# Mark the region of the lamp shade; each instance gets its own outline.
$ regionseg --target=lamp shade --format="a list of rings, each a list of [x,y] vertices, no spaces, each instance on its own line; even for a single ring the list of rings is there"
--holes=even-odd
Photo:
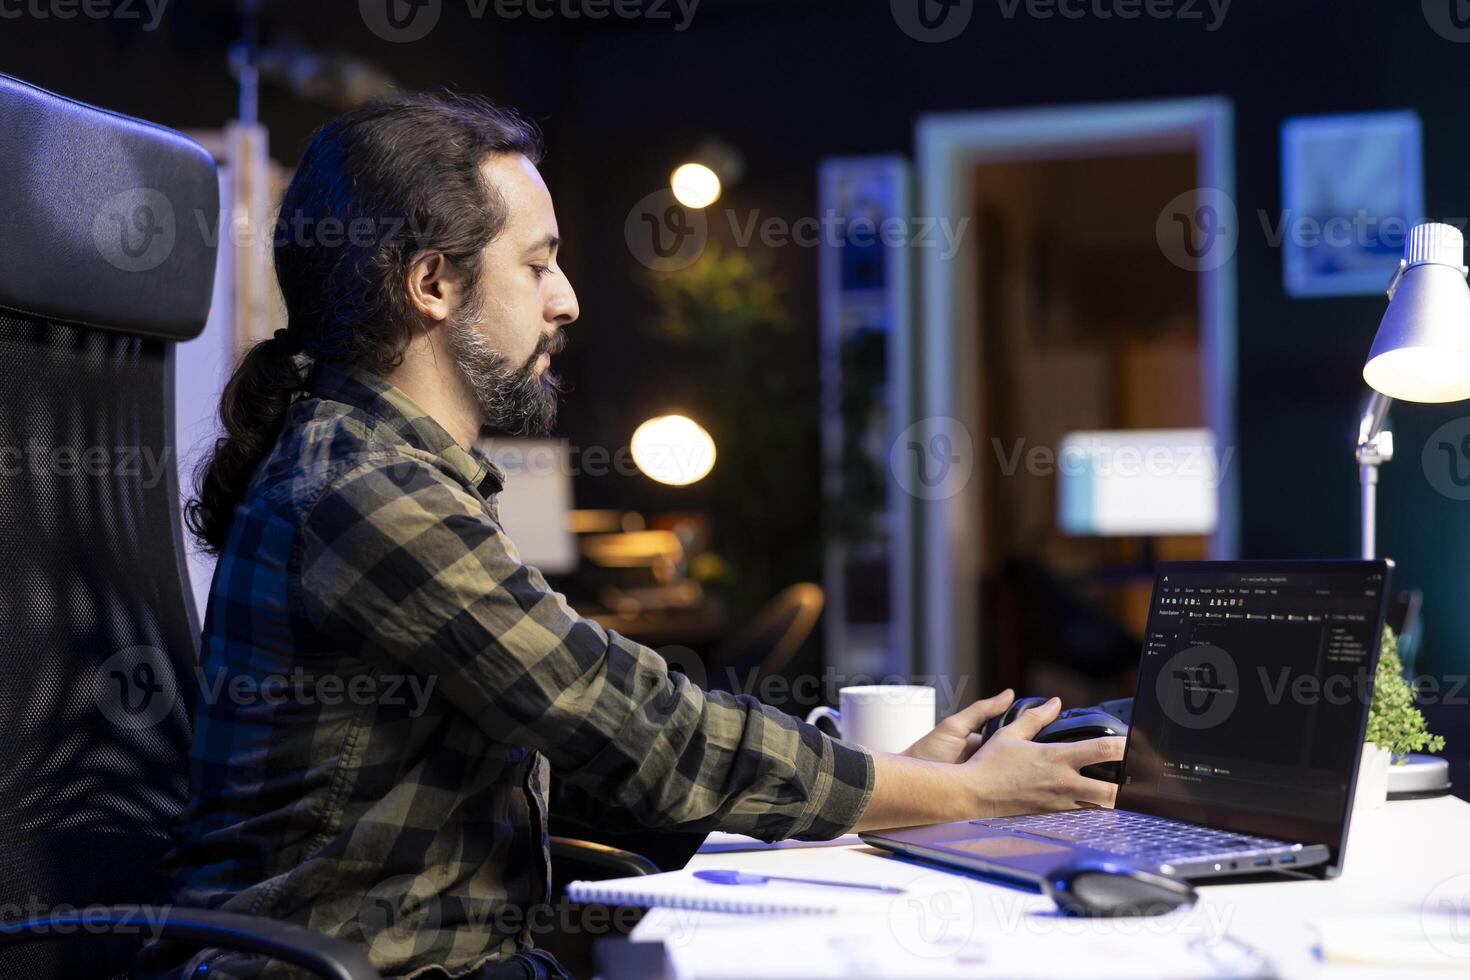
[[[1470,398],[1470,291],[1463,262],[1464,242],[1461,232],[1449,224],[1427,223],[1411,229],[1400,270],[1390,288],[1390,303],[1383,317],[1362,374],[1369,386],[1393,399],[1415,402],[1451,402]]]

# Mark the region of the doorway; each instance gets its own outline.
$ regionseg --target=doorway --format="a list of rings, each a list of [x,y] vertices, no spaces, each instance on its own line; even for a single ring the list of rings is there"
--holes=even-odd
[[[1017,639],[993,614],[1000,591],[1015,584],[1017,560],[1042,574],[1067,577],[1156,557],[1147,540],[1069,538],[1056,529],[1055,478],[1021,469],[1000,475],[1017,449],[1050,449],[1076,429],[1202,428],[1212,434],[1216,447],[1234,447],[1235,335],[1234,221],[1211,221],[1213,260],[1188,269],[1171,262],[1164,233],[1170,208],[1201,219],[1204,207],[1234,199],[1231,109],[1223,98],[949,114],[922,118],[916,131],[921,214],[970,221],[952,256],[919,249],[920,318],[901,361],[909,388],[896,399],[912,421],[943,419],[970,439],[973,470],[952,495],[930,500],[906,495],[899,518],[909,547],[894,559],[912,575],[911,602],[899,613],[915,673],[961,679],[957,703],[1014,683],[1046,683],[997,648]],[[1157,556],[1228,558],[1236,553],[1237,480],[1233,467],[1218,473],[1215,522],[1207,536],[1158,538]],[[1135,628],[1148,586],[1136,581],[1093,604],[1116,625]]]

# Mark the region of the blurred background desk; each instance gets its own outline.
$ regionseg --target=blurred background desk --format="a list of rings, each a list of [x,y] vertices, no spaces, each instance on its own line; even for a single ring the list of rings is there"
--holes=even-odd
[[[607,629],[612,630],[647,646],[656,647],[673,644],[692,646],[709,644],[721,638],[728,623],[723,606],[715,600],[703,599],[695,605],[668,608],[614,610],[592,603],[577,603],[578,612]]]
[[[1231,883],[1200,887],[1201,900],[1193,909],[1150,919],[1062,919],[1040,894],[962,875],[950,874],[870,848],[850,836],[827,846],[798,845],[739,852],[700,852],[688,865],[898,885],[907,893],[833,916],[768,917],[653,909],[632,932],[633,941],[664,940],[675,977],[1008,976],[1146,977],[1200,975],[1199,963],[1235,970],[1235,975],[1391,977],[1449,975],[1470,967],[1470,846],[1462,830],[1470,819],[1470,805],[1453,797],[1391,803],[1366,837],[1351,844],[1345,874],[1339,879]],[[1370,950],[1394,950],[1424,957],[1416,966],[1338,962]],[[1324,950],[1321,928],[1332,938]]]

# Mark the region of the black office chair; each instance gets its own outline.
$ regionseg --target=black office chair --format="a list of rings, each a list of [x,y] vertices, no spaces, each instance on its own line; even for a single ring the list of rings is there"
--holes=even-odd
[[[187,585],[173,439],[173,344],[199,335],[209,311],[221,214],[214,163],[200,147],[175,132],[74,102],[0,74],[0,434],[0,550],[9,574],[0,596],[0,728],[9,739],[0,774],[0,979],[101,980],[124,977],[132,954],[149,937],[265,954],[337,980],[376,980],[378,974],[358,949],[297,926],[232,913],[149,906],[154,866],[169,846],[168,826],[188,798],[187,764],[199,631]],[[639,855],[584,840],[553,839],[553,869],[564,878],[646,874],[659,869]]]
[[[821,587],[813,583],[795,583],[771,598],[748,623],[717,649],[712,658],[711,685],[720,686],[720,674],[743,681],[753,680],[757,682],[779,674],[806,642],[814,630],[824,607],[825,595]]]
[[[125,976],[131,954],[150,936],[268,954],[334,980],[370,980],[379,976],[359,950],[296,926],[234,914],[184,909],[138,909],[151,898],[152,867],[168,846],[167,826],[188,797],[186,761],[199,634],[185,584],[173,440],[172,347],[199,334],[210,306],[220,214],[215,166],[203,149],[174,132],[77,103],[0,75],[0,550],[6,573],[0,593],[0,727],[6,741],[0,771],[0,977],[30,980],[103,980]]]

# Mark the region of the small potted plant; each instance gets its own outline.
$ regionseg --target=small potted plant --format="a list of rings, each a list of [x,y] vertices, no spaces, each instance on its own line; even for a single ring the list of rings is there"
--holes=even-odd
[[[1388,768],[1390,764],[1403,764],[1408,753],[1414,751],[1437,752],[1445,746],[1444,737],[1428,733],[1425,717],[1415,706],[1415,687],[1403,675],[1402,663],[1399,657],[1397,638],[1392,630],[1385,626],[1381,639],[1380,653],[1370,705],[1362,764],[1359,772],[1357,800],[1380,808],[1387,797]]]

